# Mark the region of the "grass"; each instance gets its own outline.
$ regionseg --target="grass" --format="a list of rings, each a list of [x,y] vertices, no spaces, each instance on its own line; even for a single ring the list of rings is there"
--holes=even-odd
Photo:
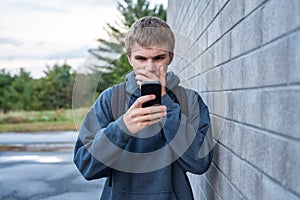
[[[0,113],[0,132],[32,132],[55,131],[59,131],[76,130],[79,126],[87,110],[85,107],[84,108],[74,110],[70,109],[65,109],[50,111],[17,111],[6,113]]]

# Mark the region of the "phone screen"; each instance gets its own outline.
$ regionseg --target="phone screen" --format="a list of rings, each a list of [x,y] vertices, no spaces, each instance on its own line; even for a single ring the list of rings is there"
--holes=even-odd
[[[143,82],[141,86],[141,94],[142,96],[147,95],[153,94],[157,97],[156,98],[150,101],[143,103],[142,107],[147,107],[155,105],[161,105],[161,87],[162,87],[160,82],[158,81],[149,81],[147,82]]]

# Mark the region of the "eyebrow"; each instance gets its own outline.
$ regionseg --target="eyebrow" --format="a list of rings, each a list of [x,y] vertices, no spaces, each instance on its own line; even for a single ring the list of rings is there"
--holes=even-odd
[[[150,58],[154,59],[160,57],[168,55],[165,53],[164,54],[160,54],[153,57],[148,57],[149,58]],[[133,57],[137,58],[148,58],[144,56],[140,55],[136,55]]]

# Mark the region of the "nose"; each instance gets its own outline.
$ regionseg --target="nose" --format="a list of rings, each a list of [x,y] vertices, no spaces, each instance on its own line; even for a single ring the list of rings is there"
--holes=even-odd
[[[146,70],[152,72],[156,71],[156,67],[154,63],[152,61],[148,61],[145,68]]]

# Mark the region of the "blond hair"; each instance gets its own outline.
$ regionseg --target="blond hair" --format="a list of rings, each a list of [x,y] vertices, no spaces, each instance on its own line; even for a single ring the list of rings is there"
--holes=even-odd
[[[166,45],[167,49],[169,52],[173,52],[175,43],[174,35],[171,29],[167,23],[161,19],[156,17],[150,16],[146,16],[136,21],[131,27],[125,38],[125,46],[128,56],[130,56],[133,45],[136,43],[140,46],[144,48],[150,47],[154,45],[158,45],[161,46]]]

